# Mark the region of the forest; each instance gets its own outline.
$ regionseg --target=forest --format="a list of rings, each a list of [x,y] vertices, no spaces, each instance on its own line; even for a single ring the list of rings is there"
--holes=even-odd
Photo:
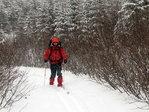
[[[65,70],[71,71],[77,75],[84,74],[95,80],[100,84],[108,83],[112,88],[121,92],[125,92],[129,95],[135,96],[137,102],[144,102],[149,106],[149,0],[0,0],[0,80],[0,109],[9,106],[16,101],[23,97],[25,89],[16,85],[21,85],[25,80],[25,73],[19,73],[17,69],[18,66],[44,67],[43,53],[48,46],[49,41],[53,36],[57,36],[61,41],[63,46],[66,50],[69,57],[68,63],[65,67]]]

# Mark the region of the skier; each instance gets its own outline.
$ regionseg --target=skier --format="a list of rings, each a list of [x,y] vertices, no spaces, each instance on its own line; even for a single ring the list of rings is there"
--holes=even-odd
[[[62,63],[64,59],[64,62],[66,65],[68,57],[67,56],[65,50],[61,47],[61,43],[58,38],[52,38],[49,43],[49,48],[46,49],[44,53],[44,61],[45,63],[49,61],[50,61],[50,63],[51,75],[49,79],[49,83],[50,85],[54,85],[55,76],[57,75],[58,76],[57,80],[58,84],[57,86],[60,87],[62,87],[62,83],[63,79],[61,71],[62,69]]]

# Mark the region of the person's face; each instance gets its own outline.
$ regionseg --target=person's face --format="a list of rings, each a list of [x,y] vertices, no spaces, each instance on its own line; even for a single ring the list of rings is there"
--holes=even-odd
[[[59,44],[56,42],[54,42],[53,45],[56,46]]]

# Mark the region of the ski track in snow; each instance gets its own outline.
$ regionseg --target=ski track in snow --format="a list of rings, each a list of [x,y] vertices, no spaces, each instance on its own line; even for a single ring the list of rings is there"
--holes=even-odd
[[[58,87],[57,86],[57,80],[55,80],[55,84],[52,86],[50,86],[48,80],[50,75],[50,71],[48,68],[46,71],[46,79],[44,83],[44,73],[45,69],[39,68],[31,68],[23,67],[23,70],[28,70],[28,82],[32,89],[30,93],[25,98],[13,105],[10,112],[100,112],[149,112],[148,110],[143,110],[137,109],[137,104],[128,104],[129,97],[126,97],[126,95],[119,94],[118,91],[113,91],[106,87],[98,84],[88,80],[91,80],[89,78],[85,76],[81,77],[76,76],[70,72],[65,72],[63,71],[64,84],[64,88]],[[2,110],[1,112],[7,112],[6,110]]]
[[[84,111],[80,104],[77,100],[78,99],[74,98],[74,97],[70,92],[68,95],[67,91],[62,88],[59,88],[59,91],[57,93],[62,102],[65,106],[67,110],[67,112],[86,112],[88,111]]]

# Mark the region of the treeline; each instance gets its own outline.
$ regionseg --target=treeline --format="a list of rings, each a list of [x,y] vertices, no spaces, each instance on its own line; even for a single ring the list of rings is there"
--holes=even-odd
[[[19,58],[19,56],[25,56],[23,55],[24,54],[20,55],[20,51],[21,51],[19,47],[16,43],[11,41],[12,40],[7,39],[7,41],[3,41],[3,43],[0,43],[0,110],[2,110],[4,108],[11,108],[12,105],[17,101],[18,101],[24,97],[28,92],[29,91],[28,86],[26,82],[26,79],[25,72],[23,72],[19,71],[19,69],[18,65],[21,65],[23,60],[23,58]]]
[[[149,39],[149,0],[113,0],[109,1],[101,0],[88,0],[84,1],[76,0],[46,0],[42,1],[34,0],[1,0],[0,7],[0,16],[1,36],[0,38],[1,44],[10,39],[11,43],[15,43],[15,47],[12,47],[13,49],[17,49],[17,55],[15,58],[16,62],[15,65],[34,66],[43,67],[43,53],[48,44],[48,42],[53,35],[57,35],[61,40],[64,47],[68,53],[69,61],[65,69],[69,70],[77,74],[83,73],[88,75],[92,78],[100,82],[106,82],[110,84],[113,88],[133,95],[141,101],[145,102],[149,105],[149,70],[148,72],[149,64],[149,45],[148,47]],[[5,60],[3,63],[6,64]]]

